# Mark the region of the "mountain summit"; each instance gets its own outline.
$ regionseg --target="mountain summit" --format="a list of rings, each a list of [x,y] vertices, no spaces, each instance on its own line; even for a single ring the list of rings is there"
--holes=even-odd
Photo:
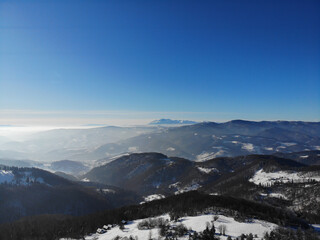
[[[198,123],[198,122],[187,120],[180,120],[164,119],[158,119],[160,120],[155,120],[149,123],[149,125],[158,125],[175,124],[194,124]]]

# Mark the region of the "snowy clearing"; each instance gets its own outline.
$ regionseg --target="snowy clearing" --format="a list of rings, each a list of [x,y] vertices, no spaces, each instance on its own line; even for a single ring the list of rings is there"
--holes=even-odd
[[[268,194],[264,193],[259,194],[264,197],[270,197],[282,199],[287,200],[289,199],[283,194],[281,193],[272,193]]]
[[[165,196],[161,194],[154,194],[152,195],[151,195],[144,197],[144,201],[142,202],[140,202],[140,204],[144,204],[143,203],[152,201],[165,198]]]
[[[190,185],[180,189],[174,193],[177,194],[175,195],[180,194],[186,192],[187,192],[191,191],[196,190],[202,186],[197,183],[194,183]]]
[[[38,177],[34,177],[30,171],[21,172],[19,176],[15,176],[13,172],[12,171],[0,170],[0,184],[3,183],[5,183],[17,185],[29,185],[33,183],[44,183],[44,181],[42,178]]]
[[[212,214],[196,216],[189,216],[181,218],[178,222],[169,221],[170,220],[169,215],[167,214],[159,217],[168,220],[171,226],[175,226],[182,223],[189,229],[190,228],[195,231],[199,232],[203,231],[206,227],[207,222],[211,222],[214,216],[217,216],[218,218],[214,223],[216,230],[216,234],[219,235],[219,231],[218,229],[221,224],[226,226],[226,236],[220,236],[222,240],[226,240],[228,235],[234,238],[240,236],[243,232],[243,234],[247,234],[251,233],[255,235],[256,233],[261,239],[265,232],[270,232],[278,226],[275,224],[264,221],[254,219],[251,223],[245,222],[239,222],[235,220],[231,217],[227,217],[222,215],[215,215]],[[165,239],[162,237],[160,237],[158,227],[150,230],[145,229],[139,230],[137,224],[145,219],[138,219],[140,220],[135,220],[126,224],[124,231],[120,230],[119,225],[112,228],[105,233],[101,234],[96,233],[92,235],[85,238],[87,240],[110,240],[118,236],[122,238],[131,236],[135,238],[136,237],[140,240],[145,240],[149,239],[150,235],[154,239]],[[185,240],[188,239],[188,236],[184,236],[177,239]]]
[[[242,143],[243,147],[242,145],[242,149],[246,150],[251,152],[252,150],[253,152],[254,148],[253,144],[249,143]]]
[[[106,193],[112,193],[112,194],[116,193],[116,191],[112,189],[96,189],[96,191]]]
[[[248,180],[252,182],[257,185],[262,184],[273,184],[276,182],[280,182],[285,183],[293,181],[294,182],[306,182],[310,180],[320,181],[320,177],[319,173],[315,172],[300,173],[296,172],[281,171],[273,172],[266,172],[262,169],[255,173],[253,177]]]
[[[199,171],[203,172],[204,173],[208,174],[212,172],[219,172],[219,170],[215,168],[211,168],[197,167]]]
[[[273,148],[271,147],[265,147],[264,149],[269,151],[273,151]]]
[[[225,154],[225,151],[221,149],[220,149],[220,147],[211,147],[213,148],[217,148],[221,150],[219,150],[216,152],[204,152],[196,156],[196,160],[194,161],[198,162],[202,162],[205,161],[221,156]]]
[[[170,147],[165,150],[169,151],[175,151],[175,148],[171,147]]]

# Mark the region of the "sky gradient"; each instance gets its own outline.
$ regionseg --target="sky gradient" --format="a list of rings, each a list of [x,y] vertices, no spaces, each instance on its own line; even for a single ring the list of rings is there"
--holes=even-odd
[[[211,1],[105,1],[95,0],[85,1],[57,0],[25,1],[3,0],[0,5],[0,124],[51,124],[76,121],[80,124],[139,119],[141,123],[150,119],[168,118],[221,121],[233,119],[274,120],[278,119],[320,121],[320,0],[245,1],[231,0]]]

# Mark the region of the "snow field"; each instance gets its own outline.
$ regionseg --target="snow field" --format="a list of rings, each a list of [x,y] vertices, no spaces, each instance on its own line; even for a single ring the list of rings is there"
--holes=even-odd
[[[213,217],[217,216],[218,218],[214,223],[216,230],[216,234],[220,235],[218,229],[220,225],[226,225],[226,236],[220,236],[221,240],[226,240],[228,235],[235,238],[242,234],[247,234],[252,233],[254,236],[256,233],[259,238],[262,238],[265,233],[270,231],[277,227],[277,225],[269,222],[258,220],[253,220],[249,223],[245,223],[239,222],[235,220],[231,217],[227,217],[222,215],[217,215],[209,214],[207,215],[193,216],[189,216],[181,218],[178,222],[174,222],[170,221],[169,224],[173,226],[183,223],[188,229],[190,228],[195,231],[200,232],[206,228],[207,222],[211,223],[213,221]],[[140,220],[135,220],[125,225],[125,229],[123,231],[117,226],[105,233],[101,234],[96,233],[91,236],[88,236],[84,239],[89,240],[110,240],[118,236],[123,237],[129,237],[131,236],[136,237],[140,240],[148,240],[151,234],[153,239],[157,239],[160,237],[158,228],[153,229],[149,230],[139,230],[137,224],[145,219],[138,219]],[[168,214],[160,216],[158,216],[164,219],[170,219]],[[188,236],[184,236],[180,238],[180,240],[184,240],[188,239]]]
[[[269,184],[273,184],[276,182],[280,182],[285,183],[293,181],[294,182],[305,182],[309,180],[311,180],[320,181],[320,175],[313,175],[313,173],[301,173],[284,171],[270,172],[266,172],[262,169],[255,173],[253,177],[248,180],[252,182],[257,185],[262,184],[262,185]]]

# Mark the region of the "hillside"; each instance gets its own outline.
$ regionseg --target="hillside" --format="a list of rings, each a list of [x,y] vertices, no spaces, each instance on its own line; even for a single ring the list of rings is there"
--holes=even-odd
[[[316,150],[312,151],[307,151],[288,153],[284,153],[278,152],[280,153],[276,153],[273,155],[285,158],[290,159],[309,165],[320,165],[320,150]]]
[[[193,191],[140,205],[130,206],[80,217],[46,216],[42,216],[30,218],[9,225],[5,224],[0,226],[0,235],[1,239],[13,239],[22,234],[25,238],[29,237],[36,236],[40,239],[54,239],[64,237],[79,239],[89,234],[96,232],[97,229],[110,224],[120,224],[122,220],[130,221],[133,220],[160,216],[164,214],[170,214],[173,218],[177,219],[189,216],[197,216],[207,214],[221,215],[221,220],[225,218],[227,221],[232,221],[236,224],[243,223],[250,220],[257,219],[285,226],[299,226],[303,229],[310,229],[309,225],[304,221],[295,215],[293,212],[263,204],[241,199],[223,196],[213,196]],[[109,239],[107,234],[104,239]],[[235,231],[229,228],[228,231]]]
[[[93,169],[82,177],[91,181],[108,184],[131,190],[143,194],[147,194],[161,191],[170,192],[169,185],[174,183],[185,177],[185,175],[194,174],[200,177],[201,173],[195,173],[196,170],[193,163],[189,160],[178,158],[169,158],[163,154],[155,153],[143,153],[139,154],[132,154],[121,157],[105,165]]]
[[[180,158],[170,157],[157,153],[137,153],[120,157],[107,164],[94,168],[83,177],[90,181],[99,182],[116,186],[132,191],[136,192],[148,199],[155,199],[170,195],[198,189],[209,194],[227,195],[236,197],[240,197],[251,200],[263,202],[276,206],[288,207],[295,210],[300,206],[300,212],[309,214],[308,218],[316,220],[314,217],[320,210],[315,204],[317,203],[318,186],[320,183],[320,172],[318,167],[311,167],[295,161],[270,155],[253,155],[234,157],[217,158],[201,162],[195,162]],[[299,201],[295,198],[299,192]],[[281,201],[284,199],[288,201]]]
[[[245,177],[246,181],[251,177],[259,170],[263,169],[267,171],[296,171],[300,172],[307,171],[304,164],[291,160],[269,155],[254,155],[242,156],[231,158],[217,158],[201,162],[195,162],[181,158],[171,157],[158,153],[136,153],[122,156],[104,165],[94,168],[82,177],[90,181],[108,184],[131,190],[143,194],[151,194],[158,193],[165,194],[180,193],[186,191],[197,189],[201,187],[210,188],[216,187],[219,182],[225,184],[234,180],[234,184]],[[316,168],[310,168],[308,171],[317,173]]]
[[[54,214],[77,215],[82,215],[106,209],[110,209],[128,204],[132,204],[141,201],[141,198],[118,188],[112,189],[112,192],[100,191],[101,188],[91,186],[87,187],[58,176],[46,171],[34,168],[19,168],[2,166],[0,169],[0,194],[1,198],[0,205],[0,223],[17,220],[22,217],[43,214]]]

